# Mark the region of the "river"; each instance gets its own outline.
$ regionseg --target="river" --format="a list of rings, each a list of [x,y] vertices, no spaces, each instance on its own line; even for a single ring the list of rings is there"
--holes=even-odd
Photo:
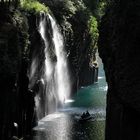
[[[58,110],[58,111],[52,114],[48,115],[44,118],[38,122],[38,126],[36,126],[33,130],[33,140],[104,140],[105,128],[105,119],[106,111],[105,113],[106,103],[106,96],[107,86],[105,80],[104,72],[102,66],[103,65],[100,65],[98,81],[98,83],[96,83],[87,87],[81,87],[81,89],[76,93],[74,97],[70,100],[65,101],[63,108],[59,109]],[[87,110],[87,109],[93,117],[94,118],[90,120],[85,122],[79,122],[80,117],[83,112]]]

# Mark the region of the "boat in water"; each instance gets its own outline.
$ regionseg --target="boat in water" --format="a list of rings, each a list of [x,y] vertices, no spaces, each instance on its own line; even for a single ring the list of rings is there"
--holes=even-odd
[[[88,111],[86,111],[86,114],[84,111],[79,120],[80,122],[85,121],[92,119],[92,117]]]

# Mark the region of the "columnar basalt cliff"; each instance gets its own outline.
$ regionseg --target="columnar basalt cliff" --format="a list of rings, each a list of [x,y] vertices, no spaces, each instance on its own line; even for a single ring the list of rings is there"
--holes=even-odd
[[[53,13],[57,21],[60,26],[62,32],[65,39],[65,44],[67,52],[67,56],[69,61],[69,65],[71,72],[71,78],[73,89],[74,92],[82,86],[86,86],[94,83],[94,77],[93,79],[91,75],[95,76],[94,75],[94,72],[95,68],[93,64],[96,60],[96,59],[95,55],[96,51],[94,43],[96,44],[96,40],[95,39],[93,44],[93,39],[89,30],[88,24],[90,17],[89,13],[90,13],[87,9],[83,1],[71,1],[51,0],[47,0],[49,1],[42,0],[45,4],[49,6],[49,7]]]
[[[96,60],[95,54],[96,50],[95,48],[96,40],[93,44],[92,34],[91,36],[90,28],[88,25],[89,19],[93,16],[89,15],[86,15],[88,11],[82,1],[75,1],[79,3],[70,2],[70,6],[74,9],[72,9],[66,5],[64,7],[59,3],[63,1],[58,1],[58,6],[56,1],[53,2],[48,0],[44,5],[40,3],[36,0],[37,1],[22,1],[20,6],[18,0],[12,1],[5,1],[1,0],[0,3],[0,62],[1,65],[0,70],[0,83],[1,87],[0,102],[0,139],[2,140],[11,139],[15,134],[17,137],[21,137],[31,134],[31,130],[34,125],[35,121],[35,103],[34,99],[35,95],[39,92],[44,92],[43,85],[41,74],[45,72],[43,68],[45,61],[45,56],[44,51],[45,45],[43,41],[39,32],[39,20],[40,14],[46,13],[49,11],[56,19],[59,28],[64,37],[64,43],[66,51],[66,55],[70,64],[69,67],[71,71],[71,79],[70,79],[73,83],[73,91],[75,91],[82,86],[93,84],[94,80],[94,71],[95,69],[93,64]],[[48,39],[51,47],[49,51],[50,51],[52,61],[55,63],[58,61],[54,52],[54,45],[52,41]],[[46,31],[46,35],[51,38],[52,36],[52,30],[50,26],[50,20],[46,17],[47,22],[46,26],[48,26]],[[41,106],[43,113],[39,115],[39,120],[46,115],[43,107]],[[46,8],[45,4],[48,5],[51,9]],[[93,22],[97,22],[95,16]],[[30,77],[32,72],[34,73],[32,78]],[[29,68],[33,67],[34,72]],[[44,96],[40,98],[43,100]],[[73,6],[76,5],[77,9]]]
[[[140,128],[139,122],[140,114],[140,86],[139,88],[140,82],[140,69],[139,65],[140,61],[140,47],[139,49],[140,41],[140,34],[139,36],[140,30],[140,1],[136,0],[136,1],[127,0],[129,1],[122,0],[118,1],[115,0],[110,3],[105,15],[102,20],[100,27],[99,48],[100,57],[102,58],[106,75],[106,79],[108,84],[107,107],[106,130],[106,140],[140,140],[140,132],[139,134]]]
[[[27,34],[28,27],[27,24],[27,20],[20,12],[11,10],[7,8],[0,7],[0,58],[0,62],[1,66],[0,71],[0,84],[1,88],[0,101],[0,130],[4,130],[0,132],[0,139],[9,139],[10,135],[15,135],[16,132],[14,126],[14,122],[19,124],[19,127],[21,127],[22,123],[23,104],[25,100],[24,99],[26,98],[22,98],[22,95],[26,93],[23,92],[27,92],[28,88],[27,67],[27,63],[25,63],[25,57],[27,57],[28,32]]]

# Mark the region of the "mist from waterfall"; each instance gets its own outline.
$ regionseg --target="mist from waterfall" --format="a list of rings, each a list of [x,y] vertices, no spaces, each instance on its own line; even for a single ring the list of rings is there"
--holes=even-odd
[[[36,107],[37,116],[39,119],[43,117],[45,115],[53,112],[68,99],[71,91],[71,87],[69,74],[67,60],[66,52],[64,46],[64,42],[63,37],[56,22],[52,16],[42,13],[40,16],[39,26],[39,30],[38,30],[41,36],[43,44],[44,44],[44,54],[45,58],[43,67],[43,71],[40,77],[40,79],[36,80],[38,85],[39,85],[39,90],[35,97],[35,101]],[[34,79],[31,77],[34,77],[38,67],[36,66],[37,62],[38,61],[34,58],[32,61],[30,73],[31,79]],[[39,114],[44,114],[42,115]]]

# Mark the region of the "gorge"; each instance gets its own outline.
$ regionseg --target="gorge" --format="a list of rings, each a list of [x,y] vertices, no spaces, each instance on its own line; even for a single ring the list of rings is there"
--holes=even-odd
[[[55,20],[49,15],[44,14],[46,13],[41,13],[40,17],[39,26],[39,32],[41,36],[45,46],[43,55],[45,56],[44,65],[41,69],[42,69],[42,73],[39,75],[40,79],[35,80],[38,67],[37,68],[38,63],[36,57],[34,57],[31,64],[30,73],[30,86],[31,90],[34,86],[39,86],[39,91],[37,91],[35,99],[36,108],[37,108],[38,119],[40,119],[45,116],[42,115],[42,117],[39,115],[43,114],[46,115],[49,113],[54,112],[57,108],[59,104],[62,104],[69,98],[71,90],[70,77],[68,69],[67,58],[64,46],[63,36],[61,34]],[[54,53],[55,60],[51,57],[52,53]],[[53,52],[51,52],[52,50],[50,49],[54,48]],[[48,30],[50,31],[48,33],[47,29]],[[33,81],[37,81],[37,83],[35,82]],[[42,87],[39,85],[40,83]]]
[[[25,1],[27,0],[19,1],[11,1],[0,1],[0,18],[2,19],[0,22],[0,44],[1,56],[0,61],[2,65],[0,72],[1,77],[0,81],[1,85],[1,90],[5,95],[1,94],[0,103],[1,103],[0,112],[1,127],[0,135],[2,140],[11,139],[13,135],[22,138],[31,135],[33,127],[37,125],[37,122],[48,114],[56,111],[56,108],[63,107],[63,103],[68,103],[72,101],[67,99],[74,96],[78,89],[79,89],[83,86],[86,86],[94,83],[94,77],[96,60],[95,53],[97,40],[92,38],[92,31],[91,33],[92,22],[95,22],[95,28],[97,31],[97,21],[88,10],[83,1],[73,1],[68,3],[60,1],[55,2],[55,6],[51,1],[45,1],[43,5],[36,0],[34,1]],[[55,10],[59,8],[59,12]],[[81,21],[83,24],[80,25]],[[87,73],[87,75],[82,73]]]
[[[43,0],[0,0],[0,83],[1,87],[0,102],[0,139],[3,140],[15,139],[52,140],[56,139],[60,140],[64,139],[73,140],[90,140],[94,139],[99,140],[140,140],[139,131],[140,129],[138,121],[140,116],[139,109],[140,104],[139,87],[140,78],[139,73],[139,45],[140,41],[139,37],[140,23],[139,19],[140,3],[138,0],[99,0]],[[82,124],[78,122],[81,114],[87,110],[90,112],[93,120]],[[98,49],[101,58],[103,63],[99,66],[96,55]],[[105,77],[102,69],[102,65],[105,71]],[[97,80],[97,72],[99,72],[98,83]],[[106,101],[106,91],[107,93],[107,104]]]

